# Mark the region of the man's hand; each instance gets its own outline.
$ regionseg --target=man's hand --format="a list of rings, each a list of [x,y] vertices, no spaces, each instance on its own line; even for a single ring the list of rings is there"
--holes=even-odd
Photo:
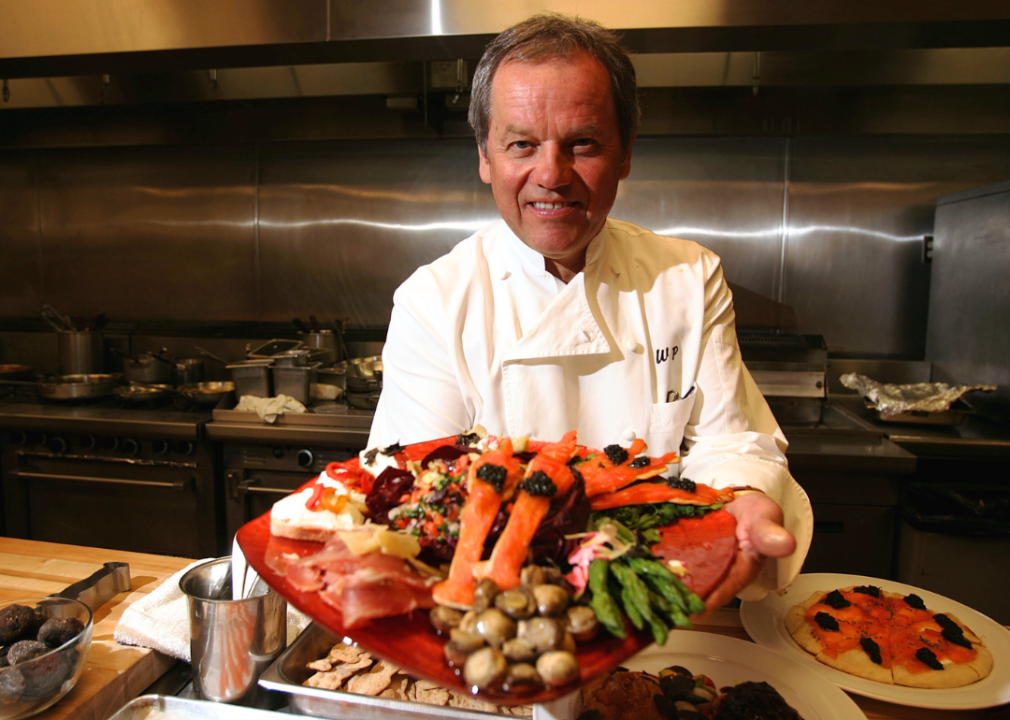
[[[706,610],[703,617],[724,605],[759,575],[766,558],[784,558],[794,551],[796,545],[794,537],[782,526],[783,513],[778,504],[763,494],[757,492],[742,494],[726,505],[725,509],[736,519],[737,554],[734,563],[720,585],[715,588],[706,600]]]

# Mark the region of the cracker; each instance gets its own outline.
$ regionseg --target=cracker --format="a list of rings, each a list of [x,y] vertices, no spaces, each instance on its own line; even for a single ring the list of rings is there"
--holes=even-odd
[[[369,672],[353,676],[347,683],[345,689],[350,692],[361,695],[376,696],[389,686],[392,676],[398,672],[399,668],[381,659]]]
[[[360,670],[370,667],[372,663],[371,658],[361,660],[356,663],[347,663],[335,667],[331,670],[327,672],[318,672],[306,680],[304,684],[309,687],[321,688],[334,690],[339,689],[344,681]]]

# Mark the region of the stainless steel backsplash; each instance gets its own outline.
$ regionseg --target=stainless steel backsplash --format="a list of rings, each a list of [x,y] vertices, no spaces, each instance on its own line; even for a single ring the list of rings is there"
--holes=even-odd
[[[36,317],[43,302],[88,318],[101,309],[114,321],[210,324],[290,322],[293,317],[348,318],[354,326],[383,327],[388,321],[394,289],[417,268],[439,256],[496,215],[491,191],[479,180],[474,142],[466,139],[400,139],[154,147],[102,147],[0,151],[0,322]],[[636,142],[631,176],[623,183],[612,214],[658,231],[696,240],[720,253],[736,294],[738,322],[823,334],[835,355],[923,359],[931,267],[923,262],[923,237],[931,234],[937,197],[1010,178],[1010,136],[916,136],[826,137],[644,137]],[[19,362],[24,333],[0,333],[0,362]]]

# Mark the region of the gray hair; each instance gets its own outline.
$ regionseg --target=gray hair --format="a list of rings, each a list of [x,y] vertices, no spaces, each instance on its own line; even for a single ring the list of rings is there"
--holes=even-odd
[[[640,112],[635,71],[627,52],[620,44],[615,34],[595,22],[556,14],[534,16],[502,32],[487,46],[474,74],[468,120],[475,132],[478,144],[485,154],[490,122],[492,81],[501,65],[515,60],[537,62],[559,58],[570,59],[582,52],[587,53],[605,68],[610,78],[612,95],[623,149],[627,152],[638,129]]]

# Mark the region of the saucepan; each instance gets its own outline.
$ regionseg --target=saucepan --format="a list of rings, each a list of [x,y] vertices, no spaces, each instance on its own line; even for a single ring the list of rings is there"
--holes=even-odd
[[[75,374],[59,376],[39,383],[39,392],[42,397],[54,400],[73,400],[103,397],[112,395],[116,387],[122,384],[123,378],[121,374],[96,374]]]
[[[177,388],[177,392],[194,403],[200,405],[216,404],[222,398],[229,393],[235,391],[235,386],[233,382],[227,381],[219,381],[215,382],[202,382],[183,385]]]

